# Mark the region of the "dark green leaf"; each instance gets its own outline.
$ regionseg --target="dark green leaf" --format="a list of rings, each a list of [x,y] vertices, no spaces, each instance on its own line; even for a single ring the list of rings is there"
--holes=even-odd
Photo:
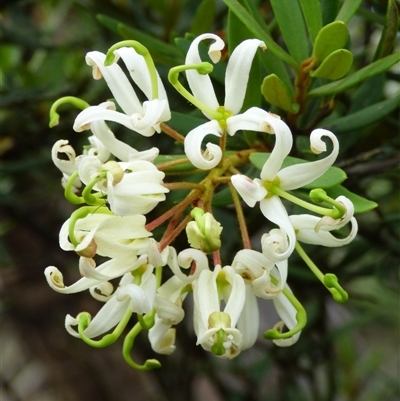
[[[332,166],[320,177],[312,182],[303,187],[305,189],[324,188],[324,189],[329,188],[336,186],[342,182],[347,178],[346,173],[341,169],[337,167]],[[270,157],[270,153],[252,153],[250,156],[250,160],[253,165],[257,168],[261,170],[268,159]],[[284,160],[282,164],[282,168],[294,165],[304,163],[308,163],[305,160],[288,156]]]
[[[300,0],[300,2],[303,13],[307,26],[312,43],[314,43],[318,33],[322,27],[322,13],[321,9],[320,0]]]
[[[326,25],[334,21],[338,13],[339,9],[341,3],[337,0],[320,0],[321,5],[322,15],[323,25]]]
[[[276,55],[276,56],[290,65],[297,70],[298,66],[297,62],[274,41],[265,28],[261,27],[251,14],[240,4],[238,0],[223,0],[229,8],[257,38],[263,41],[267,46],[269,51]]]
[[[203,0],[197,9],[191,26],[191,33],[195,34],[196,36],[208,32],[212,32],[212,27],[214,22],[216,11],[216,4],[215,0]]]
[[[335,132],[347,132],[356,129],[368,126],[380,120],[400,106],[400,95],[398,95],[393,98],[385,100],[343,117],[337,119],[327,124],[322,124],[323,127]]]
[[[384,27],[378,47],[375,54],[374,61],[389,55],[392,51],[396,42],[396,39],[398,31],[398,21],[399,23],[398,10],[396,4],[393,0],[388,0],[388,7],[386,17],[386,24]]]
[[[329,55],[333,52],[344,47],[348,39],[348,30],[346,24],[340,21],[334,21],[328,25],[324,26],[319,32],[315,40],[313,55],[317,63],[321,62]]]
[[[287,89],[277,75],[272,74],[265,77],[261,87],[261,91],[266,100],[271,104],[275,105],[286,111],[296,114],[299,109],[299,105],[293,102],[292,97]]]
[[[332,198],[336,198],[342,195],[346,197],[352,201],[354,205],[355,210],[355,214],[364,213],[372,210],[379,205],[375,202],[362,197],[348,190],[344,186],[338,185],[334,187],[327,190],[327,194]]]
[[[353,56],[351,52],[345,49],[340,49],[333,52],[327,57],[326,57],[318,68],[310,73],[311,76],[317,78],[323,78],[333,80],[339,79],[346,75],[351,67],[353,59]]]
[[[187,114],[171,111],[172,117],[170,121],[168,121],[168,125],[179,132],[180,134],[185,136],[188,132],[202,124],[206,122],[205,116],[204,119]]]
[[[302,61],[309,57],[309,52],[307,35],[304,21],[300,5],[298,0],[271,0],[271,4],[282,35],[290,54],[297,62],[300,65]]]
[[[338,21],[349,22],[350,20],[356,12],[360,5],[362,0],[345,0],[337,16],[336,17],[336,21]]]
[[[395,64],[400,61],[400,52],[397,52],[373,63],[344,78],[340,80],[317,88],[312,90],[308,94],[308,96],[325,96],[335,94],[346,90],[369,78],[387,70]]]

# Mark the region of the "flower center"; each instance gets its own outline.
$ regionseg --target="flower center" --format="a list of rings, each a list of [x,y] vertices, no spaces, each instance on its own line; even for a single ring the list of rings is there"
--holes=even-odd
[[[275,192],[274,190],[278,187],[279,189],[280,184],[280,180],[278,176],[277,176],[271,181],[263,181],[263,185],[265,189],[267,189],[268,192],[265,198],[269,198],[277,194]]]
[[[223,106],[219,106],[217,110],[218,116],[216,119],[221,127],[221,129],[222,127],[225,131],[227,127],[227,123],[226,120],[234,114]]]

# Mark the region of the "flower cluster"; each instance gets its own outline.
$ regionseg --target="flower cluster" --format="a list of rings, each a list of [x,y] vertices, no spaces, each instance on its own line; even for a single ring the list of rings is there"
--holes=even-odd
[[[187,53],[185,63],[170,70],[168,78],[177,91],[200,110],[208,120],[183,136],[167,125],[171,115],[166,92],[147,49],[138,42],[126,41],[116,44],[105,54],[96,51],[86,54],[86,63],[93,68],[93,78],[105,80],[115,101],[106,101],[94,106],[74,97],[64,97],[55,102],[50,112],[51,126],[58,124],[57,108],[64,103],[70,103],[81,109],[73,125],[75,131],[91,131],[87,145],[79,156],[66,139],[57,141],[52,150],[52,160],[61,173],[66,199],[79,207],[63,225],[60,232],[60,248],[78,253],[80,279],[71,285],[65,285],[61,272],[54,266],[47,267],[45,275],[50,287],[59,293],[68,294],[89,290],[90,294],[104,304],[93,318],[86,312],[66,316],[65,325],[68,332],[95,347],[107,347],[120,337],[135,315],[136,322],[124,338],[123,355],[128,364],[137,369],[145,370],[161,366],[155,358],[140,364],[133,361],[131,351],[138,332],[147,331],[152,350],[161,354],[171,354],[175,348],[176,328],[185,316],[184,302],[187,296],[193,296],[193,326],[198,345],[218,356],[230,359],[254,345],[259,333],[258,298],[272,301],[281,320],[263,335],[279,346],[290,346],[297,341],[306,322],[306,312],[287,284],[289,258],[295,249],[337,302],[345,302],[347,295],[334,274],[323,274],[307,255],[300,243],[337,247],[350,243],[358,233],[352,202],[342,195],[332,200],[323,189],[314,186],[308,202],[290,191],[308,186],[324,175],[336,160],[340,146],[334,134],[324,129],[315,129],[310,136],[310,149],[316,154],[327,152],[325,137],[332,145],[328,155],[317,160],[283,167],[292,148],[293,138],[289,127],[276,115],[256,107],[242,110],[252,63],[257,51],[266,51],[266,45],[258,39],[245,40],[232,52],[226,67],[224,105],[218,103],[210,76],[214,66],[200,58],[199,47],[204,40],[212,40],[208,54],[213,63],[219,62],[225,42],[215,34],[204,34],[194,39]],[[215,218],[212,205],[216,187],[227,186],[244,246],[229,261],[222,261],[221,254],[223,226]],[[159,157],[158,148],[136,149],[117,138],[107,124],[108,120],[121,124],[138,135],[149,137],[162,132],[183,143],[184,154],[168,159]],[[247,228],[243,206],[255,207],[258,202],[262,216],[275,227],[262,235],[260,243],[254,243]],[[266,143],[238,151],[229,150],[229,138],[241,131],[252,131],[276,140],[270,153]],[[179,165],[189,165],[201,182],[173,182],[169,170]],[[240,173],[255,153],[264,157],[259,179]],[[159,204],[167,200],[167,194],[176,189],[188,191],[187,196],[172,207],[164,208]],[[186,232],[187,248],[179,251],[174,246],[175,237]],[[287,210],[288,201],[312,213],[290,215]],[[120,58],[142,95],[138,96],[125,73],[117,63]],[[180,72],[185,72],[190,92],[178,81]],[[350,223],[351,227],[347,236],[338,236],[335,232]],[[153,231],[167,221],[161,236],[154,239]],[[206,135],[213,135],[218,140],[201,146]]]

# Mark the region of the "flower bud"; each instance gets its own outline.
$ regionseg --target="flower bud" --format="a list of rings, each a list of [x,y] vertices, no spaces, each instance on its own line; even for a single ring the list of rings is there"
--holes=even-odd
[[[191,213],[195,220],[188,223],[186,227],[186,231],[189,242],[192,248],[199,249],[206,253],[211,253],[219,249],[221,245],[220,235],[222,231],[222,227],[218,221],[214,217],[211,213],[205,213],[201,208],[194,208]]]

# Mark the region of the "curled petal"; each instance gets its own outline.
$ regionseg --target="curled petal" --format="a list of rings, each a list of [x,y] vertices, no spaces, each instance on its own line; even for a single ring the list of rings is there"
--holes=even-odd
[[[209,170],[218,165],[222,157],[222,151],[219,146],[209,143],[206,145],[206,149],[203,154],[201,147],[202,141],[208,134],[220,137],[222,133],[222,129],[216,120],[212,120],[190,131],[185,138],[184,145],[184,149],[187,156],[193,165],[198,168],[204,170]]]
[[[158,295],[156,295],[154,306],[157,312],[158,317],[162,320],[163,324],[171,326],[172,325],[177,325],[184,319],[185,313],[181,305],[177,305],[176,303]]]
[[[264,121],[265,126],[264,131],[267,132],[271,132],[275,133],[275,144],[270,156],[265,163],[260,174],[260,178],[264,181],[273,181],[281,168],[283,161],[290,151],[293,143],[293,138],[290,130],[286,124],[277,116],[269,112]],[[280,173],[279,176],[281,179]]]
[[[330,131],[323,129],[317,129],[312,132],[310,138],[310,145],[312,150],[317,154],[326,151],[326,144],[322,141],[322,137],[326,136],[330,138],[333,144],[333,151],[326,157],[317,161],[293,165],[285,168],[280,171],[278,175],[281,181],[281,188],[285,190],[290,190],[302,187],[310,183],[323,175],[336,160],[339,150],[339,144],[335,135]]]
[[[114,287],[111,282],[102,282],[96,286],[90,287],[89,290],[90,293],[93,297],[94,298],[99,301],[104,302],[108,301],[111,297],[113,295]]]
[[[265,121],[270,113],[264,110],[257,107],[254,107],[249,109],[243,113],[232,116],[226,119],[227,127],[227,131],[232,137],[239,130],[246,130],[258,132],[266,132],[272,134],[275,132],[269,129],[265,122]]]
[[[85,155],[97,157],[100,161],[104,163],[108,160],[110,156],[110,152],[102,142],[95,136],[90,136],[88,139],[91,145],[89,149],[85,151],[84,152]]]
[[[178,257],[174,248],[170,247],[170,251],[168,259],[168,265],[171,269],[175,276],[184,283],[191,283],[199,277],[200,273],[204,270],[208,270],[209,268],[207,256],[201,251],[193,248],[189,248],[180,252]],[[180,266],[186,269],[192,267],[193,261],[195,264],[195,270],[190,275],[186,275],[181,271]]]
[[[191,91],[195,98],[215,111],[219,106],[210,77],[207,75],[201,75],[195,70],[187,70],[186,75]],[[201,41],[208,39],[212,39],[214,42],[210,45],[208,54],[214,63],[218,62],[221,56],[221,51],[225,45],[223,40],[215,34],[201,34],[193,40],[187,53],[185,64],[187,65],[198,64],[202,62],[200,56],[198,47]],[[213,117],[205,114],[207,118],[211,119]]]
[[[168,106],[168,102],[164,100],[155,99],[150,101],[145,101],[143,104],[143,115],[140,113],[135,113],[131,115],[131,119],[132,129],[145,137],[149,137],[153,135],[155,131],[161,132],[160,124],[165,121],[167,121],[171,118],[171,114]]]
[[[125,114],[130,115],[136,112],[142,113],[142,106],[133,88],[123,70],[115,63],[109,66],[105,66],[104,64],[106,57],[103,53],[97,51],[93,51],[86,54],[86,62],[88,65],[93,67],[93,75],[95,79],[99,79],[103,77],[117,102],[124,112]]]
[[[71,145],[70,146],[68,140],[59,140],[53,145],[51,153],[53,162],[55,165],[61,172],[69,177],[76,171],[77,171],[79,163],[82,157],[82,156],[76,157],[75,151]],[[60,159],[58,154],[63,154],[69,159]]]
[[[150,313],[152,309],[152,305],[149,300],[145,291],[141,287],[137,285],[132,283],[133,284],[128,284],[121,287],[116,291],[116,299],[120,302],[126,300],[131,300],[130,305],[132,312],[140,314]]]
[[[317,216],[307,215],[291,215],[290,219],[296,231],[296,236],[298,241],[309,244],[320,245],[328,247],[340,247],[348,244],[356,237],[358,229],[357,221],[353,216],[351,219],[351,230],[347,237],[343,238],[337,238],[330,232],[336,229],[335,227],[328,231],[322,228],[316,233],[315,228],[320,220]]]
[[[281,230],[281,239],[277,242],[273,236],[272,241],[268,240],[268,236],[263,235],[262,244],[263,252],[266,257],[272,261],[276,262],[280,262],[288,258],[292,253],[294,249],[296,240],[295,232],[286,210],[278,196],[272,196],[272,197],[264,199],[260,202],[260,209],[264,216],[270,221],[279,226]],[[284,237],[286,234],[288,238],[288,242]]]
[[[125,162],[129,161],[132,155],[136,155],[139,152],[124,142],[117,139],[113,133],[108,127],[106,123],[102,120],[97,120],[92,122],[90,126],[91,130],[95,136],[99,139],[110,152],[119,159]],[[115,110],[115,104],[112,102],[104,102],[99,105],[99,107],[103,107],[110,110]]]
[[[176,333],[176,329],[171,328],[171,326],[163,324],[162,320],[156,316],[154,325],[149,331],[148,337],[152,348],[154,351],[160,354],[170,355],[176,349],[175,342]]]
[[[242,42],[235,48],[229,60],[225,77],[225,82],[226,92],[224,106],[227,110],[231,111],[234,115],[240,112],[246,92],[252,62],[258,47],[266,49],[265,43],[257,39],[249,39]]]
[[[317,232],[320,230],[330,231],[336,229],[338,229],[344,226],[353,218],[354,212],[354,204],[349,199],[344,196],[340,196],[334,200],[338,202],[345,206],[346,211],[344,215],[339,219],[335,219],[329,216],[325,216],[321,218],[315,227],[315,231]]]
[[[84,157],[79,165],[78,171],[79,173],[79,177],[84,184],[89,184],[93,179],[97,178],[103,169],[103,164],[97,157],[93,156]],[[97,185],[93,188],[99,190]]]
[[[255,206],[256,202],[260,201],[265,198],[267,194],[267,190],[260,184],[260,180],[252,180],[246,176],[240,174],[236,174],[231,176],[231,180],[232,184],[240,195],[246,204],[251,207]]]

